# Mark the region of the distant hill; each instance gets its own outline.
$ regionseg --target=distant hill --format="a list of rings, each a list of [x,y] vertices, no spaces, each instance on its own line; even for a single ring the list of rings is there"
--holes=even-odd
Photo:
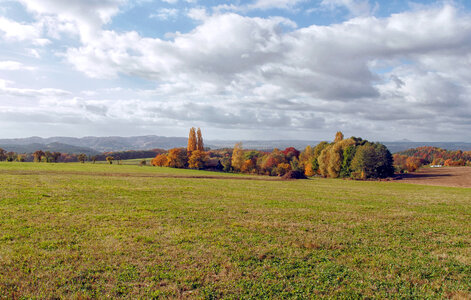
[[[6,145],[10,146],[17,145],[42,144],[47,145],[57,143],[78,147],[87,148],[100,152],[122,151],[131,150],[146,150],[158,148],[168,149],[178,147],[186,147],[187,143],[187,138],[179,137],[165,137],[152,135],[150,136],[123,137],[114,136],[108,137],[85,137],[81,138],[65,137],[58,137],[44,138],[36,137],[13,139],[0,139],[0,147],[6,149]]]
[[[244,140],[240,141],[234,140],[209,140],[205,141],[205,145],[213,149],[222,148],[233,148],[236,143],[241,142],[244,149],[273,150],[274,148],[283,149],[290,147],[302,150],[309,145],[313,146],[317,145],[320,141],[295,140],[263,140],[259,141],[255,140]]]
[[[7,151],[10,151],[18,153],[32,153],[38,150],[48,151],[53,152],[57,152],[73,154],[77,154],[84,153],[88,155],[96,155],[100,153],[100,152],[90,148],[71,145],[60,143],[54,142],[56,143],[45,144],[41,143],[21,144],[5,144],[1,143],[0,147]]]
[[[450,150],[454,150],[471,151],[471,143],[459,142],[421,142],[402,141],[398,142],[382,142],[389,149],[391,153],[394,153],[420,147],[425,146],[435,147]]]
[[[168,149],[187,146],[187,137],[167,137],[152,135],[145,136],[123,137],[116,136],[104,137],[85,137],[81,138],[65,137],[54,137],[48,138],[34,137],[14,139],[0,139],[0,147],[10,151],[22,153],[30,153],[40,149],[44,151],[56,151],[70,153],[78,153],[95,154],[105,152],[133,150]],[[393,142],[383,142],[388,148],[393,153],[423,146],[429,146],[442,148],[450,150],[460,150],[467,151],[471,150],[471,143],[457,142],[416,142],[405,140]],[[297,140],[242,140],[244,149],[271,150],[275,148],[284,149],[291,146],[300,150],[304,149],[307,145],[315,146],[319,141]],[[205,145],[211,149],[226,148],[232,148],[239,140],[205,140]]]

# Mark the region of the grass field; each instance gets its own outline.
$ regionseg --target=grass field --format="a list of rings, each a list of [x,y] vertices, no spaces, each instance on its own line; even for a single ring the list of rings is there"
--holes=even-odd
[[[471,189],[425,186],[386,182],[361,182],[326,179],[283,181],[268,178],[174,169],[123,165],[0,163],[0,298],[205,298],[309,298],[317,297],[340,298],[444,298],[467,299],[471,298]]]
[[[146,158],[132,159],[122,160],[121,159],[120,164],[125,165],[139,165],[142,161],[146,161],[146,165],[150,165],[153,158],[153,157],[151,158]],[[96,161],[96,164],[110,164],[106,161]],[[116,160],[112,163],[117,164],[118,164],[118,160],[117,162]]]

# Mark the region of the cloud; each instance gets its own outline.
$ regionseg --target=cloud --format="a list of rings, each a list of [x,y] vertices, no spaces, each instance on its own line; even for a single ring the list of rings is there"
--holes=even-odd
[[[35,70],[36,68],[34,67],[26,66],[19,62],[15,61],[0,61],[0,70],[12,71],[23,70]]]
[[[49,88],[34,89],[28,88],[21,88],[9,87],[14,83],[5,79],[0,79],[0,95],[8,96],[21,97],[44,98],[51,98],[65,96],[70,95],[70,92],[61,89]]]
[[[121,34],[105,30],[98,41],[76,48],[69,49],[66,57],[78,69],[93,77],[105,77],[116,76],[121,73],[145,78],[162,83],[177,84],[182,81],[189,81],[197,85],[211,86],[211,93],[235,92],[239,89],[249,92],[263,84],[277,85],[296,94],[319,99],[344,100],[378,96],[376,82],[381,78],[368,67],[371,60],[386,60],[401,57],[416,62],[422,58],[447,51],[449,56],[461,55],[460,46],[469,46],[468,35],[471,31],[471,23],[457,13],[456,9],[450,6],[438,9],[394,15],[386,19],[378,19],[373,17],[353,19],[341,24],[330,26],[314,26],[286,32],[282,29],[287,24],[293,26],[288,19],[276,18],[265,19],[243,17],[236,14],[219,14],[206,18],[202,24],[188,34],[177,34],[172,41],[144,38],[133,32]]]
[[[189,33],[176,35],[172,40],[143,38],[136,32],[121,34],[111,31],[103,31],[99,40],[68,50],[66,57],[77,69],[92,77],[112,77],[121,74],[140,77],[157,82],[157,88],[152,92],[164,101],[158,109],[166,116],[180,120],[198,120],[213,124],[260,126],[262,122],[278,124],[292,128],[316,123],[320,126],[354,126],[403,120],[424,119],[424,125],[438,119],[453,122],[455,108],[468,109],[469,81],[471,74],[470,62],[461,58],[470,53],[471,19],[451,5],[392,15],[388,18],[360,17],[332,26],[313,26],[297,29],[289,20],[281,18],[250,18],[231,13],[208,15],[201,19],[202,23]],[[393,62],[391,69],[384,73],[376,73],[371,67],[373,62]],[[309,117],[298,112],[314,113],[319,122],[309,123]],[[191,102],[199,103],[188,112],[181,108]],[[173,100],[181,106],[172,106]]]
[[[300,3],[306,1],[304,0],[257,0],[252,4],[247,6],[248,10],[255,9],[265,10],[272,9],[292,9],[297,5]]]
[[[378,8],[377,5],[372,7],[369,0],[322,0],[320,6],[331,10],[335,10],[340,8],[344,8],[349,12],[351,16],[366,16],[371,14]]]
[[[95,36],[95,32],[100,30],[102,25],[110,22],[112,17],[119,12],[119,7],[127,2],[124,0],[70,0],[66,1],[60,0],[17,0],[25,6],[27,10],[35,14],[41,21],[45,18],[49,18],[49,22],[55,23],[65,27],[68,31],[73,30],[69,27],[76,26],[75,30],[79,32],[84,41],[90,40]]]
[[[177,9],[169,8],[162,8],[157,11],[157,12],[150,15],[150,18],[155,18],[160,20],[164,20],[175,19],[178,15],[179,11]]]
[[[6,18],[0,16],[0,34],[5,40],[10,41],[18,41],[22,42],[25,41],[30,42],[35,45],[42,46],[47,45],[50,41],[47,39],[42,38],[42,27],[38,24],[25,24],[13,21]]]
[[[205,8],[192,8],[191,10],[190,8],[187,14],[188,17],[194,20],[203,21],[207,18],[209,17]]]

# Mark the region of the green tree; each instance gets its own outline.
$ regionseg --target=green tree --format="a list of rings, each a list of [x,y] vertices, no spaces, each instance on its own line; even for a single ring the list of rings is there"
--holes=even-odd
[[[304,169],[301,164],[298,158],[294,157],[290,162],[291,168],[291,170],[304,173]]]
[[[374,144],[368,142],[358,147],[351,164],[352,177],[357,179],[378,178],[383,178],[394,175],[394,172],[392,156],[387,148],[383,145],[378,143]]]
[[[343,156],[343,160],[340,172],[340,177],[345,178],[351,177],[352,170],[351,169],[351,161],[353,160],[357,147],[354,145],[350,145],[344,149]]]
[[[227,155],[220,159],[220,162],[222,166],[222,170],[225,172],[230,172],[232,169],[232,163],[231,156]]]

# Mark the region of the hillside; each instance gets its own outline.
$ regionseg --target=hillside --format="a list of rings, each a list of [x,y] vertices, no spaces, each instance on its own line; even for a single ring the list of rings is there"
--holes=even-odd
[[[77,146],[55,142],[47,144],[42,143],[20,144],[0,144],[0,148],[3,148],[4,150],[19,153],[32,153],[38,150],[48,151],[53,152],[57,152],[73,154],[77,154],[84,153],[88,155],[96,155],[100,153],[99,151],[89,148],[81,146]]]
[[[0,139],[0,147],[7,148],[3,146],[38,144],[47,144],[59,143],[77,147],[89,148],[99,152],[134,150],[146,150],[158,148],[168,149],[176,147],[181,147],[186,146],[187,138],[181,137],[165,137],[151,135],[153,136],[117,137],[119,136],[101,137],[85,137],[81,138],[67,137],[55,137],[47,138],[35,137],[12,139]]]

